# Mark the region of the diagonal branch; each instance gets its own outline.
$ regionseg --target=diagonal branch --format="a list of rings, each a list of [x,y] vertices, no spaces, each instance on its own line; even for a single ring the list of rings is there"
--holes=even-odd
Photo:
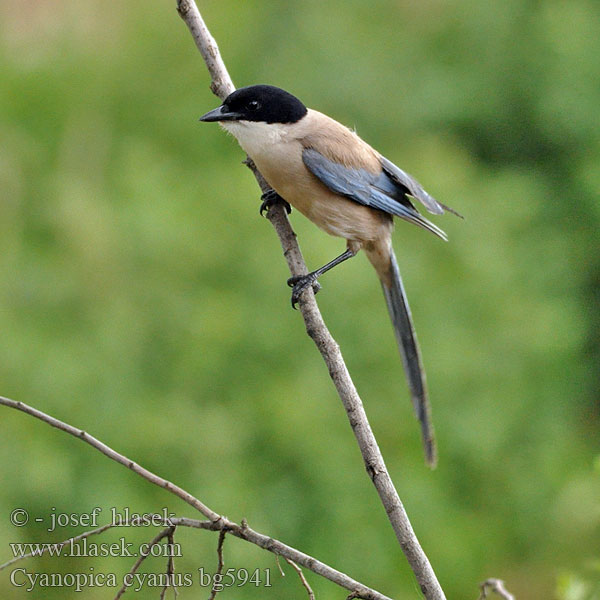
[[[313,340],[322,355],[346,412],[363,457],[366,469],[376,488],[401,547],[427,600],[445,600],[444,594],[428,558],[419,543],[403,505],[390,477],[361,401],[344,361],[338,345],[325,325],[312,291],[307,290],[301,297],[299,304],[308,334]],[[234,88],[215,41],[208,31],[194,0],[177,0],[177,10],[189,29],[205,61],[212,80],[211,88],[222,101]],[[293,276],[308,273],[292,228],[282,205],[276,205],[268,210],[268,217],[279,237],[283,252]],[[252,169],[263,192],[269,188],[252,161],[248,159],[247,164]]]
[[[76,428],[26,404],[0,396],[0,404],[26,413],[85,442],[116,462],[125,466],[151,483],[167,490],[203,514],[208,520],[204,521],[182,518],[170,518],[166,524],[169,527],[182,526],[199,528],[214,531],[226,531],[230,534],[292,561],[352,592],[358,597],[368,600],[391,600],[390,598],[370,588],[311,556],[266,535],[252,529],[243,521],[240,525],[216,513],[184,489],[142,467],[127,457],[117,452],[99,440],[82,430]],[[85,536],[107,530],[112,524],[89,532]],[[60,545],[66,544],[68,540]]]
[[[67,545],[73,544],[92,535],[98,535],[103,533],[109,529],[116,526],[113,522],[70,538],[55,544],[50,544],[42,547],[33,552],[18,556],[4,563],[0,564],[0,572],[15,563],[35,556],[40,556],[45,553],[52,551],[54,552]]]

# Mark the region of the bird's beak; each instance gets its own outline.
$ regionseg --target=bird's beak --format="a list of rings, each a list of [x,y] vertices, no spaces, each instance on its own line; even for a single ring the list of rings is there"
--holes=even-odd
[[[200,121],[208,122],[223,121],[229,121],[238,120],[241,116],[240,114],[234,111],[230,111],[226,106],[222,105],[200,117]]]

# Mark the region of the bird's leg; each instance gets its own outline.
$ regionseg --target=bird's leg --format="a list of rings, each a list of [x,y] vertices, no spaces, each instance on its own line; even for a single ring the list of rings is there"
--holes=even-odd
[[[262,217],[264,212],[269,210],[270,207],[278,203],[283,203],[283,204],[288,215],[291,213],[291,208],[290,204],[286,201],[285,201],[275,190],[271,189],[261,195],[262,202],[259,211]]]
[[[301,295],[305,289],[312,285],[315,293],[321,288],[317,280],[319,276],[328,271],[337,265],[356,255],[357,250],[347,249],[346,251],[320,268],[312,272],[305,275],[292,277],[287,280],[287,284],[293,288],[291,299],[292,306],[294,310]],[[317,287],[315,290],[315,283]]]

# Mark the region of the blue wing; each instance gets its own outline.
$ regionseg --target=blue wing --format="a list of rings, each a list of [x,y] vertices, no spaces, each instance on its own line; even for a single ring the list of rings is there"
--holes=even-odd
[[[433,233],[443,239],[447,240],[445,233],[435,225],[420,215],[411,202],[410,197],[418,199],[433,213],[440,214],[444,212],[442,205],[438,203],[413,179],[388,160],[381,157],[382,172],[375,174],[361,168],[350,168],[330,160],[313,148],[305,148],[302,155],[304,164],[318,179],[332,191],[361,204],[404,219]]]
[[[452,208],[436,200],[424,190],[418,181],[384,157],[380,156],[380,162],[385,173],[398,185],[406,188],[407,194],[421,201],[428,211],[434,214],[441,214],[447,211],[463,219],[462,215]]]

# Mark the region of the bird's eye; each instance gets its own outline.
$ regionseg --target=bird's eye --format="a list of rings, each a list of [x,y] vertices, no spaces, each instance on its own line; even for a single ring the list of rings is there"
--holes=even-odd
[[[254,111],[258,110],[260,107],[261,106],[259,102],[255,100],[251,100],[247,105],[249,110]]]

